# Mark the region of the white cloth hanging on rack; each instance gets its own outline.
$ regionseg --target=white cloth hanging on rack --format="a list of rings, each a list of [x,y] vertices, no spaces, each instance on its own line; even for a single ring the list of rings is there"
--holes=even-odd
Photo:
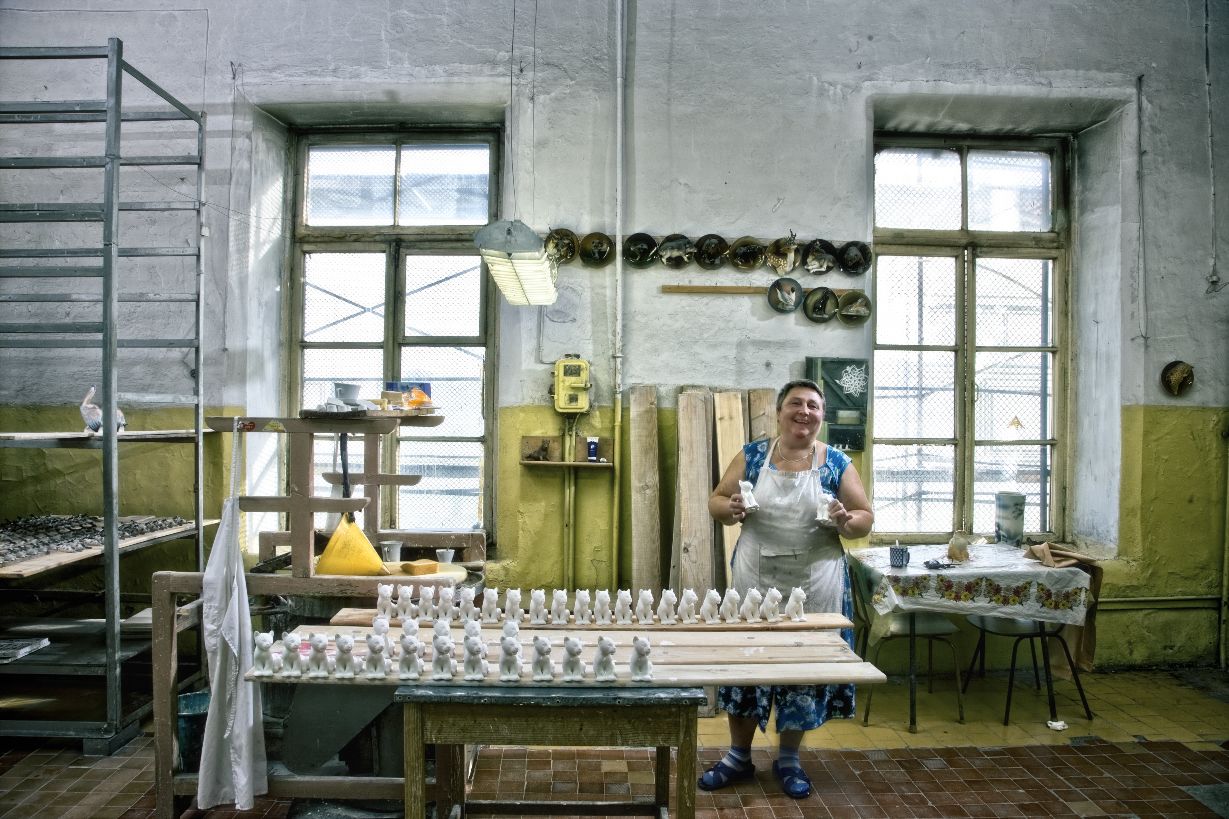
[[[241,445],[237,417],[233,440],[230,492],[224,503],[221,520],[203,577],[203,627],[211,694],[204,734],[197,793],[198,808],[205,809],[232,802],[237,810],[252,810],[255,796],[268,792],[267,766],[259,684],[243,679],[252,664],[253,635],[239,535],[238,479]]]

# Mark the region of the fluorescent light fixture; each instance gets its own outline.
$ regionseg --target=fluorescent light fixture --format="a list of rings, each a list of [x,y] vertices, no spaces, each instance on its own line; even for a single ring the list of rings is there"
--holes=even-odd
[[[510,305],[549,305],[556,301],[557,262],[546,254],[543,240],[530,228],[519,220],[491,222],[475,232],[474,241],[493,278]]]

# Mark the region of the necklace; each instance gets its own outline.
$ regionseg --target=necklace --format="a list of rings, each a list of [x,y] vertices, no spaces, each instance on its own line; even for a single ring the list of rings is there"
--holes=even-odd
[[[779,450],[777,454],[782,463],[792,463],[799,462],[813,458],[815,450],[815,445],[813,444],[809,451],[806,454],[792,458],[786,458]]]

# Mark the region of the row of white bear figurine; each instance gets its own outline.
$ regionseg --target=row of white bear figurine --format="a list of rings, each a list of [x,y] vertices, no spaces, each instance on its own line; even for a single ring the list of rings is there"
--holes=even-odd
[[[751,587],[743,597],[732,587],[723,596],[715,589],[708,589],[697,613],[698,597],[692,589],[684,589],[681,601],[670,588],[662,589],[660,601],[655,608],[653,593],[647,589],[641,589],[633,611],[631,590],[619,590],[612,609],[609,590],[597,589],[595,602],[591,605],[588,589],[576,590],[573,610],[568,609],[568,593],[556,588],[548,610],[544,588],[531,590],[528,613],[521,608],[521,589],[506,589],[504,610],[498,607],[498,588],[485,589],[480,607],[472,588],[462,587],[457,594],[452,587],[440,587],[437,603],[434,587],[425,585],[420,588],[418,602],[413,600],[413,586],[397,585],[397,598],[393,598],[394,584],[377,584],[377,615],[402,621],[433,620],[442,617],[459,621],[479,620],[484,623],[496,623],[506,619],[533,625],[567,624],[573,617],[576,625],[649,624],[655,620],[661,624],[780,621],[782,594],[777,588],[769,588],[764,594]],[[785,606],[785,616],[794,621],[804,621],[805,590],[794,587]]]
[[[383,679],[393,673],[392,664],[396,650],[389,632],[388,619],[376,615],[372,632],[366,636],[367,655],[354,657],[355,635],[337,633],[334,638],[336,651],[332,658],[327,654],[328,636],[314,631],[308,637],[309,653],[305,660],[300,653],[302,637],[293,631],[282,633],[283,653],[273,654],[274,632],[254,632],[252,677],[319,678],[351,679],[360,674],[368,679]],[[559,669],[563,682],[583,682],[590,674],[597,683],[616,680],[615,642],[606,636],[598,636],[595,663],[589,667],[579,658],[584,645],[579,636],[568,636],[563,639],[564,659]],[[484,681],[490,670],[486,644],[478,621],[468,620],[464,627],[462,674],[466,681]],[[458,669],[449,620],[440,618],[433,623],[431,680],[452,681]],[[402,628],[397,675],[400,680],[417,680],[425,673],[424,644],[418,640],[418,623],[412,619]],[[522,680],[525,668],[520,661],[519,625],[511,619],[504,623],[498,669],[500,682],[514,682]],[[552,640],[537,634],[533,639],[533,659],[529,665],[534,682],[555,681],[556,668],[551,660]],[[635,635],[628,665],[632,681],[652,681],[651,645],[647,637]]]

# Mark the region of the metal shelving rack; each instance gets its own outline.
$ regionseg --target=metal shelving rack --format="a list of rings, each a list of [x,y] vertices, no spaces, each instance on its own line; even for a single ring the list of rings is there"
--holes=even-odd
[[[56,674],[61,677],[101,676],[105,681],[105,718],[0,720],[0,735],[81,737],[88,753],[111,753],[138,732],[141,718],[150,711],[150,697],[133,695],[132,686],[122,686],[121,666],[133,653],[133,638],[121,632],[118,444],[144,441],[193,443],[195,456],[194,491],[196,569],[201,571],[204,562],[202,345],[203,301],[202,209],[204,197],[205,114],[189,108],[124,60],[122,41],[112,37],[104,47],[39,48],[0,48],[0,64],[10,61],[105,61],[105,99],[0,102],[0,125],[104,123],[103,154],[88,156],[25,156],[0,158],[0,170],[35,173],[60,169],[101,169],[101,201],[81,203],[0,204],[0,223],[48,223],[35,246],[15,247],[0,243],[0,279],[101,281],[101,296],[78,293],[7,293],[0,296],[0,304],[39,302],[98,303],[101,311],[96,321],[0,322],[0,347],[101,349],[103,419],[115,419],[118,403],[188,405],[194,407],[194,430],[163,431],[159,434],[117,433],[115,423],[105,423],[99,437],[70,433],[27,434],[0,439],[0,446],[70,447],[102,450],[104,606],[104,651],[68,662]],[[191,348],[194,358],[191,394],[120,393],[116,356],[120,348]],[[120,212],[158,212],[195,211],[196,236],[184,247],[142,247],[120,241]],[[194,320],[189,338],[120,338],[119,303],[138,302],[164,307],[175,302],[194,305]],[[177,293],[126,292],[119,284],[123,258],[195,257],[195,272],[190,286]],[[182,166],[195,172],[195,197],[169,201],[121,201],[120,170],[132,167]],[[184,155],[125,156],[120,135],[124,123],[182,122],[195,129],[196,152]],[[56,223],[101,223],[101,241],[87,246],[63,246],[52,238]],[[154,110],[125,110],[125,83],[134,82],[168,105]],[[36,652],[8,665],[5,674],[46,674],[57,669]],[[97,630],[73,632],[98,646]],[[176,134],[175,139],[191,140],[192,133]],[[160,542],[156,532],[147,542]]]

